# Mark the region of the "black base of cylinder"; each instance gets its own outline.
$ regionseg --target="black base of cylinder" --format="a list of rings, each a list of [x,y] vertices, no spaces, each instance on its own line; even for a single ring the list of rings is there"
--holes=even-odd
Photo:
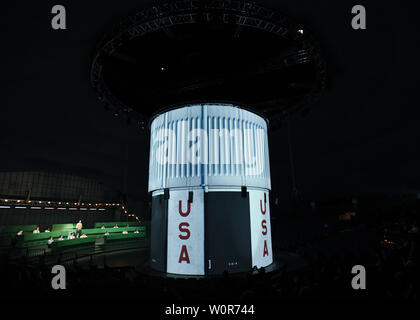
[[[157,272],[169,274],[201,276],[221,275],[225,273],[233,274],[250,272],[254,266],[260,267],[268,265],[273,262],[272,258],[266,265],[255,265],[252,241],[260,240],[268,242],[262,238],[261,233],[268,235],[269,240],[268,249],[264,247],[265,256],[272,255],[271,246],[271,234],[269,229],[269,221],[261,228],[261,220],[257,220],[257,226],[253,228],[251,224],[251,214],[261,215],[262,219],[269,219],[269,214],[264,215],[268,202],[261,206],[261,212],[264,207],[264,213],[260,213],[260,206],[258,201],[258,212],[251,213],[250,202],[250,192],[243,192],[239,188],[239,192],[229,192],[223,191],[203,192],[203,190],[194,190],[191,204],[191,191],[186,190],[183,195],[181,190],[174,193],[164,194],[153,196],[152,203],[151,250],[150,268]],[[259,191],[259,198],[262,193],[261,201],[268,201],[264,195],[264,191]],[[253,231],[257,233],[258,237],[252,236]]]

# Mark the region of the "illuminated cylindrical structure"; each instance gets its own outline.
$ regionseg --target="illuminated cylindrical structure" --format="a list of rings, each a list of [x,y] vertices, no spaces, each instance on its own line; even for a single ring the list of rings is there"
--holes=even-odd
[[[265,119],[256,114],[236,106],[223,104],[194,104],[170,110],[155,117],[151,123],[149,182],[149,190],[152,194],[151,267],[158,271],[183,275],[212,275],[221,274],[225,271],[230,273],[247,272],[255,266],[266,267],[273,262],[269,203],[270,175],[267,130],[267,124]]]

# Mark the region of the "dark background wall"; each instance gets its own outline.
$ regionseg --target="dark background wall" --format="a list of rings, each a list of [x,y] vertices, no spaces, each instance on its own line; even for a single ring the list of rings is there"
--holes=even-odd
[[[8,209],[0,208],[0,226],[15,225],[38,225],[43,230],[53,224],[72,223],[76,223],[81,219],[85,228],[92,228],[96,222],[121,221],[120,219],[126,219],[126,215],[120,215],[120,209],[106,209],[103,211],[97,211],[65,210],[25,209],[20,209],[12,208]]]
[[[84,202],[88,201],[95,202],[120,202],[120,195],[119,191],[103,184],[103,183],[84,177],[68,174],[63,174],[52,172],[38,172],[24,171],[22,172],[0,172],[0,196],[4,198],[44,200],[71,201],[79,201]]]

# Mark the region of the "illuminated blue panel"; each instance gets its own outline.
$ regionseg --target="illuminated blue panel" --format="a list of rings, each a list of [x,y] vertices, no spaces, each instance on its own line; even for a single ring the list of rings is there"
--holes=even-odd
[[[158,116],[152,121],[151,128],[150,161],[149,166],[149,192],[167,188],[184,187],[237,187],[244,186],[271,189],[270,176],[267,131],[267,123],[263,118],[249,111],[230,105],[209,105],[192,105],[169,111]]]

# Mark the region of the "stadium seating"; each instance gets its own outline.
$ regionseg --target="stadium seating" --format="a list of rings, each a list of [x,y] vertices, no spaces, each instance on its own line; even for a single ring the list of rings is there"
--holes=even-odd
[[[38,241],[23,242],[19,242],[17,245],[17,247],[22,248],[26,248],[42,246],[47,246],[47,240],[36,240]]]
[[[129,227],[113,228],[113,227],[102,229],[103,228],[83,229],[81,231],[87,235],[103,235],[107,230],[110,234],[117,233],[121,233],[125,230],[128,232],[133,232],[137,230],[140,232],[141,231],[145,231],[145,227],[142,226],[138,227]]]
[[[31,232],[36,229],[37,225],[14,225],[10,226],[0,226],[0,234],[6,234],[10,233],[15,234],[20,230],[22,229],[25,232]]]
[[[23,234],[21,237],[20,236],[16,245],[18,247],[24,247],[22,248],[37,246],[42,245],[46,245],[49,238],[52,237],[55,241],[61,235],[63,235],[64,239],[66,239],[68,235],[68,231],[62,232],[64,231],[55,231],[51,232],[43,232],[36,234]]]
[[[91,246],[95,245],[96,237],[91,237],[93,238],[82,238],[67,240],[59,241],[55,241],[50,245],[51,249],[56,250],[62,248],[66,248],[80,246]]]
[[[24,241],[22,242],[27,242],[43,240],[47,240],[52,236],[54,239],[59,237],[61,235],[66,238],[68,234],[66,230],[66,232],[60,231],[55,231],[51,232],[43,232],[36,234],[30,233],[32,234],[22,234],[24,235],[20,238]],[[71,231],[70,231],[68,232],[73,232]]]
[[[11,237],[15,237],[18,230],[22,229],[27,231],[21,236],[17,238],[16,247],[21,248],[27,248],[41,246],[46,246],[49,238],[51,237],[55,240],[51,246],[51,248],[65,248],[75,246],[93,244],[97,238],[104,238],[105,231],[109,233],[109,236],[105,237],[105,242],[112,242],[122,240],[134,240],[146,237],[146,226],[140,226],[136,223],[137,226],[114,228],[115,222],[106,224],[112,226],[104,229],[100,228],[82,229],[82,233],[86,234],[89,238],[81,238],[68,240],[67,238],[70,233],[76,231],[75,224],[56,224],[52,226],[53,231],[49,232],[31,233],[36,227],[36,225],[24,226],[18,226],[2,227],[2,231],[6,229],[9,233]],[[64,237],[65,241],[57,241],[61,234]],[[129,234],[122,234],[125,229]],[[101,226],[105,224],[102,222]],[[140,233],[133,233],[137,231]],[[58,245],[55,243],[61,243]]]
[[[76,228],[76,224],[75,223],[73,224],[53,224],[52,227],[52,231],[70,231]]]
[[[140,222],[99,222],[95,223],[95,228],[100,228],[103,226],[105,226],[105,228],[111,228],[117,225],[122,228],[127,226],[128,225],[130,227],[140,226],[141,225]]]
[[[12,226],[0,226],[0,246],[9,246],[13,240],[16,236],[17,232],[22,229],[24,233],[31,233],[32,235],[33,230],[35,230],[37,226],[35,225],[14,225]]]
[[[119,234],[111,234],[106,237],[106,243],[115,241],[128,240],[134,240],[142,238],[144,238],[146,234],[144,233],[146,232],[140,232],[137,234],[133,233],[125,234],[117,233]]]

